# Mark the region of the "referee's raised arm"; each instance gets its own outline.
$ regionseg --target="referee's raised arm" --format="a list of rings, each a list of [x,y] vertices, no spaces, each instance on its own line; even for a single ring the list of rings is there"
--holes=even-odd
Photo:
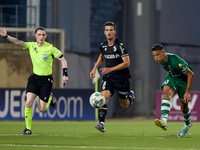
[[[20,46],[25,47],[26,45],[26,43],[22,41],[18,40],[18,39],[8,35],[6,29],[4,28],[2,29],[4,30],[0,29],[0,35],[8,40],[13,43]]]

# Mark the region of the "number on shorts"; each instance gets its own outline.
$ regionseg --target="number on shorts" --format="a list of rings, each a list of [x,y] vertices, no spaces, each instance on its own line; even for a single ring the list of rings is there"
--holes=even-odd
[[[102,88],[102,90],[105,90],[106,86],[106,81],[103,81]]]
[[[168,84],[169,82],[168,78],[167,80],[164,81],[164,84]]]

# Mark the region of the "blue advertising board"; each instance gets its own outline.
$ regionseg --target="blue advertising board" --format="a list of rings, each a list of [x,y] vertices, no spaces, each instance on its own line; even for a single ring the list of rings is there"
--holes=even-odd
[[[39,97],[37,97],[34,102],[32,106],[33,116],[33,120],[95,120],[95,109],[89,105],[89,99],[90,95],[95,91],[93,90],[81,90],[57,89],[53,89],[52,91],[57,100],[57,104],[54,108],[50,106],[49,107],[45,112],[39,112],[38,107],[37,109]],[[0,120],[24,120],[24,111],[26,99],[26,89],[0,89]]]

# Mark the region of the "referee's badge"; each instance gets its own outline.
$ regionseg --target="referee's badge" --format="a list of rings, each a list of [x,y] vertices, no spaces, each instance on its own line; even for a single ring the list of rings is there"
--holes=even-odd
[[[46,61],[48,58],[48,54],[43,54],[43,59]]]

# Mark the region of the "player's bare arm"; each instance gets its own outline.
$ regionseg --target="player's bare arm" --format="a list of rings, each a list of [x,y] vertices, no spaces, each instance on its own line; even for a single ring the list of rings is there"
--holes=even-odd
[[[63,69],[66,68],[67,68],[67,63],[66,59],[62,56],[61,58],[56,58],[60,61],[61,61]],[[65,84],[68,80],[68,76],[63,76],[63,83]]]
[[[123,68],[128,68],[130,65],[130,60],[129,56],[124,56],[126,57],[122,57],[123,62],[120,64],[116,66],[109,68],[101,68],[100,70],[102,74],[106,74],[113,71],[120,70],[125,69]]]
[[[105,58],[104,58],[103,54],[100,54],[98,58],[96,63],[95,63],[94,67],[90,73],[90,77],[92,80],[95,76],[96,70],[103,62]]]
[[[186,91],[184,95],[184,99],[185,103],[187,103],[191,101],[191,97],[190,92],[192,87],[194,76],[194,74],[189,68],[185,74],[186,76],[187,74],[187,87]]]
[[[2,29],[0,29],[0,35],[4,37],[11,42],[17,45],[24,47],[26,46],[26,43],[17,39],[17,38],[12,37],[8,35],[6,30],[4,27],[2,31]]]

